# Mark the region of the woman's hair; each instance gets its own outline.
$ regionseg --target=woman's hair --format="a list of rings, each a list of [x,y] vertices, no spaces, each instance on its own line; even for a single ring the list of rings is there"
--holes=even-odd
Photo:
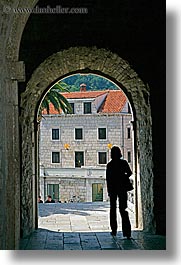
[[[113,146],[111,150],[111,158],[114,159],[119,159],[123,156],[122,155],[120,148],[117,146]]]

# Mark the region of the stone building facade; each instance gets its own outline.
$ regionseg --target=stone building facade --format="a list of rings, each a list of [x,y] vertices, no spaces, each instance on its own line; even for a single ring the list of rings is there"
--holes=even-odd
[[[117,145],[121,147],[124,159],[128,160],[131,168],[133,167],[133,153],[131,125],[132,116],[130,107],[127,98],[121,90],[89,91],[83,90],[81,86],[80,92],[63,93],[72,106],[73,114],[58,114],[51,105],[50,114],[47,115],[45,110],[40,127],[40,193],[44,201],[49,193],[56,201],[67,202],[72,200],[89,201],[105,201],[108,199],[105,179],[106,165],[110,158],[110,146]]]

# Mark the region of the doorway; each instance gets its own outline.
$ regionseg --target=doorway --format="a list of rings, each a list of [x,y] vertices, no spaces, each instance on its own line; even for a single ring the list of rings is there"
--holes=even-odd
[[[99,183],[96,183],[92,184],[92,201],[94,202],[99,201],[103,201],[103,185]]]
[[[50,195],[51,195],[52,199],[56,201],[54,202],[58,202],[59,200],[59,185],[57,184],[47,184],[47,196]]]

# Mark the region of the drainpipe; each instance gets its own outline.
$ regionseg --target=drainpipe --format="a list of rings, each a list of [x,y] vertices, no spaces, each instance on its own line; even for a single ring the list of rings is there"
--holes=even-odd
[[[46,199],[46,177],[45,176],[43,177],[44,181],[44,202]]]
[[[133,154],[134,164],[133,162],[134,168],[134,172],[133,172],[135,180],[134,187],[134,197],[135,213],[135,226],[137,229],[139,225],[138,218],[138,189],[137,184],[138,186],[137,180],[138,182],[137,177],[137,161],[138,163],[137,156],[137,139],[136,126],[136,122],[134,121],[129,122],[131,123],[133,132]]]
[[[38,193],[39,175],[39,133],[40,131],[39,124],[35,119],[34,124],[34,188],[33,186],[34,192],[34,204],[35,218],[34,223],[35,221],[35,229],[38,229],[38,208],[37,201]]]
[[[122,117],[122,143],[121,148],[122,146],[122,154],[124,159],[124,116],[122,115],[121,119]]]

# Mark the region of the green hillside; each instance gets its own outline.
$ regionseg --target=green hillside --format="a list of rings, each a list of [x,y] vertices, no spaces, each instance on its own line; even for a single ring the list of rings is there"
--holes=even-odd
[[[87,90],[103,90],[107,89],[114,90],[119,88],[113,83],[107,79],[104,78],[93,74],[83,75],[79,74],[75,74],[77,75],[70,76],[61,80],[62,82],[66,83],[69,87],[69,89],[71,92],[80,90],[80,84],[85,83],[87,86]]]

